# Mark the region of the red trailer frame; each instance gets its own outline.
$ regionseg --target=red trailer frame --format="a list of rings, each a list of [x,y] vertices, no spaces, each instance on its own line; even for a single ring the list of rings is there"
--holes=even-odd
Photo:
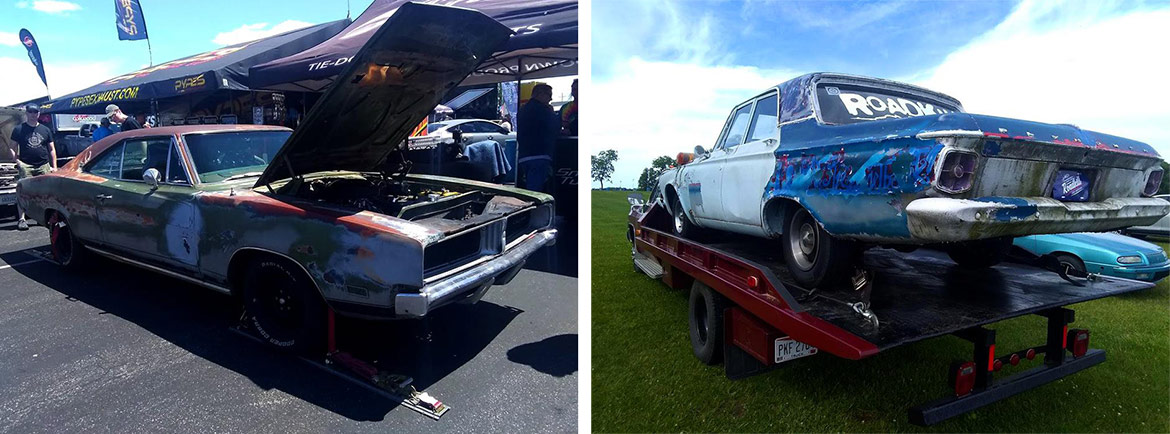
[[[1035,266],[1008,264],[989,282],[977,281],[963,291],[984,291],[968,298],[947,290],[948,283],[935,276],[915,276],[916,269],[946,270],[930,255],[905,255],[889,252],[870,252],[865,258],[883,262],[872,271],[859,271],[858,287],[835,290],[803,289],[780,277],[784,267],[769,257],[757,238],[726,242],[737,237],[720,233],[721,241],[709,243],[677,237],[671,230],[670,215],[660,203],[645,204],[633,199],[628,234],[636,268],[676,289],[690,288],[698,283],[710,287],[730,303],[723,313],[722,338],[726,377],[739,380],[778,367],[774,344],[780,339],[792,339],[845,359],[859,360],[898,346],[938,336],[953,335],[974,343],[972,359],[955,363],[948,371],[955,394],[909,409],[910,421],[922,425],[934,424],[1104,362],[1105,350],[1088,348],[1089,331],[1067,328],[1076,317],[1067,305],[1149,288],[1153,283],[1084,274],[1077,279]],[[1048,318],[1045,344],[996,356],[995,332],[983,326],[1030,313]],[[1025,363],[1043,353],[1043,366],[996,380],[994,375],[1003,365]],[[888,284],[874,289],[874,272]],[[870,308],[870,290],[877,297]],[[905,299],[913,308],[900,307]],[[919,261],[898,267],[901,261]],[[981,303],[984,298],[994,298],[993,302]]]

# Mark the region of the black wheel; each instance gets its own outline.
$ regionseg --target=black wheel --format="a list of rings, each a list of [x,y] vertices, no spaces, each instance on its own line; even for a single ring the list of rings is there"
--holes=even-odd
[[[262,340],[276,348],[285,351],[307,353],[322,349],[325,343],[326,323],[326,306],[307,275],[283,260],[264,258],[253,263],[243,281],[244,306],[257,333]]]
[[[694,238],[698,235],[698,228],[687,216],[677,196],[671,197],[671,208],[673,220],[673,227],[675,234],[687,239]]]
[[[960,266],[975,269],[986,268],[996,265],[1004,260],[1012,247],[1013,237],[996,238],[954,243],[945,248],[949,257]]]
[[[854,273],[852,268],[859,252],[855,243],[835,238],[823,229],[807,210],[799,208],[791,215],[782,237],[782,245],[783,255],[788,269],[797,283],[810,289],[843,281]]]
[[[71,229],[64,217],[60,213],[51,212],[46,223],[50,236],[50,247],[53,258],[63,267],[74,270],[81,268],[86,264],[88,251],[72,233]]]
[[[1062,269],[1067,267],[1085,274],[1087,271],[1085,266],[1082,260],[1075,256],[1070,254],[1062,254],[1064,253],[1054,255]]]
[[[689,333],[694,355],[704,364],[713,365],[722,361],[724,325],[723,316],[728,303],[724,297],[706,285],[696,281],[692,286],[689,301]]]

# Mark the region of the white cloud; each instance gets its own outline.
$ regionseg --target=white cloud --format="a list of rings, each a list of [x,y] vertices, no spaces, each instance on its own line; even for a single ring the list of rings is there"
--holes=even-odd
[[[1167,68],[1167,58],[1156,48],[1170,37],[1170,8],[1120,12],[1114,4],[1081,2],[1073,4],[1047,1],[1021,3],[1002,23],[951,54],[918,83],[962,100],[966,111],[1052,123],[1070,123],[1086,129],[1117,135],[1149,143],[1165,158],[1170,156],[1170,87],[1162,79]]]
[[[118,73],[115,62],[105,61],[103,62],[75,63],[56,63],[47,65],[46,73],[52,92],[51,96],[57,97],[86,88]],[[0,81],[4,87],[3,99],[0,104],[5,105],[17,103],[46,95],[45,89],[34,67],[27,57],[0,57]]]
[[[311,26],[313,24],[295,20],[286,20],[269,28],[269,23],[245,24],[235,29],[225,32],[218,33],[213,39],[212,42],[219,45],[231,45],[254,40],[294,30]]]
[[[673,157],[680,152],[691,152],[697,144],[710,149],[731,109],[738,103],[799,74],[795,71],[767,70],[746,66],[707,66],[691,63],[653,62],[634,57],[620,67],[626,71],[602,82],[596,78],[584,97],[586,101],[600,101],[601,106],[591,112],[590,127],[588,131],[591,155],[606,149],[615,149],[619,155],[612,181],[605,185],[636,187],[638,177],[654,158],[664,155]]]
[[[19,38],[18,34],[8,32],[0,31],[0,46],[20,46]]]
[[[21,8],[31,8],[38,11],[53,14],[61,14],[82,9],[80,5],[72,2],[55,0],[36,0],[31,2],[25,1],[16,2],[16,7]]]

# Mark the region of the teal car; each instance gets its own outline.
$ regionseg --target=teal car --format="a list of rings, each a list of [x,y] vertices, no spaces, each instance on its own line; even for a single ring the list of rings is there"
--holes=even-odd
[[[1063,234],[1036,235],[1016,238],[1013,245],[1037,256],[1052,255],[1062,264],[1080,271],[1152,282],[1165,278],[1170,272],[1170,261],[1162,248],[1154,244],[1115,233],[1071,233]]]

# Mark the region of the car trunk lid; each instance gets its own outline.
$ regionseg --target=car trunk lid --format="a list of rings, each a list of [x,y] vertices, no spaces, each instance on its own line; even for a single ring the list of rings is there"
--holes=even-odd
[[[460,82],[509,38],[513,31],[494,20],[474,10],[407,3],[398,9],[376,32],[354,57],[344,72],[340,74],[273,159],[256,183],[257,187],[279,180],[315,172],[342,170],[364,172],[379,171],[389,159],[404,161],[404,152],[400,147],[412,130],[434,108],[445,93]]]

